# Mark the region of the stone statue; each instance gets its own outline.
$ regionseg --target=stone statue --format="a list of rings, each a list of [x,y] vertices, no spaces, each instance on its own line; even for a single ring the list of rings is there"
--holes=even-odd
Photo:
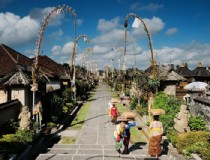
[[[22,110],[18,117],[19,120],[20,118],[20,124],[19,125],[20,127],[19,128],[23,130],[25,129],[29,129],[30,121],[31,114],[30,114],[28,106],[22,106]]]
[[[190,129],[188,125],[188,123],[190,116],[188,109],[187,111],[187,106],[185,105],[181,105],[180,110],[174,119],[175,124],[174,128],[180,133],[183,133],[189,131]]]

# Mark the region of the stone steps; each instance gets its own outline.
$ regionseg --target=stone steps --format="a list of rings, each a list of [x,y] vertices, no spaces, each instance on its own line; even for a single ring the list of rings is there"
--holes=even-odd
[[[71,159],[74,160],[96,160],[101,159],[99,160],[124,159],[131,160],[135,159],[142,160],[148,158],[147,155],[147,145],[143,146],[130,146],[130,154],[128,155],[123,155],[119,158],[116,151],[114,147],[114,145],[89,145],[83,144],[85,145],[71,144],[55,144],[52,148],[48,148],[48,150],[44,153],[40,154],[37,158],[37,160],[48,160],[46,159],[55,160]],[[167,155],[162,155],[159,160],[168,160]]]

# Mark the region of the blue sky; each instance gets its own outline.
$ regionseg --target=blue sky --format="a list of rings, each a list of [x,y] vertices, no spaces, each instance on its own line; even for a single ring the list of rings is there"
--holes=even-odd
[[[155,57],[158,64],[167,64],[172,63],[180,66],[183,62],[188,64],[190,69],[194,69],[200,61],[205,66],[210,66],[210,12],[209,8],[210,4],[210,0],[115,0],[24,0],[0,0],[0,42],[5,44],[19,52],[29,57],[33,57],[35,53],[37,39],[44,19],[54,7],[66,5],[73,8],[77,15],[76,37],[83,34],[89,37],[91,43],[85,43],[82,38],[78,42],[76,49],[76,64],[82,65],[82,61],[86,65],[88,61],[93,64],[92,67],[95,68],[97,63],[100,69],[112,65],[111,59],[114,59],[113,64],[115,68],[122,67],[124,47],[124,25],[125,17],[130,13],[134,13],[143,19],[151,33]],[[73,43],[74,39],[74,17],[69,13],[61,13],[52,17],[44,32],[43,41],[41,45],[40,54],[49,56],[59,63],[70,63]],[[140,69],[146,69],[150,64],[150,53],[148,45],[148,39],[142,27],[138,28],[131,28],[134,18],[130,17],[128,23],[128,31],[126,59],[127,59],[126,67],[135,67],[135,65]],[[93,54],[87,53],[88,58],[84,58],[84,52],[87,47],[93,48]]]

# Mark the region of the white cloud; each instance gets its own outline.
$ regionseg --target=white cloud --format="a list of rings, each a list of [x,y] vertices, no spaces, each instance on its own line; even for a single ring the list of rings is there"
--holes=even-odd
[[[105,33],[100,35],[100,36],[93,38],[92,42],[95,44],[102,44],[111,45],[110,47],[110,49],[112,45],[116,45],[119,41],[121,39],[123,39],[124,31],[125,30],[117,29],[113,29],[112,31],[108,32]]]
[[[34,41],[40,28],[39,23],[30,17],[28,16],[21,18],[18,16],[12,13],[8,12],[4,13],[0,13],[0,20],[1,18],[0,25],[0,43],[4,43],[8,45],[19,45]]]
[[[74,43],[73,42],[69,42],[67,43],[62,47],[57,45],[53,46],[51,50],[53,56],[54,55],[70,55],[72,52],[73,47]]]
[[[110,48],[103,46],[99,45],[95,45],[93,48],[94,52],[99,54],[102,53],[106,53],[112,48]]]
[[[181,63],[188,63],[189,67],[190,67],[193,69],[197,66],[198,62],[202,62],[204,66],[205,65],[209,65],[208,62],[210,61],[209,52],[210,48],[210,44],[202,44],[195,41],[192,41],[191,43],[180,46],[175,48],[165,47],[162,48],[158,50],[156,50],[157,54],[157,59],[160,64],[167,64],[171,63],[177,65],[181,65]]]
[[[53,46],[51,50],[53,55],[59,55],[60,54],[62,49],[61,46],[56,45],[54,46]]]
[[[173,35],[178,32],[178,29],[176,28],[171,28],[166,31],[166,35],[170,36]]]
[[[115,18],[109,21],[108,21],[104,19],[100,19],[97,26],[97,30],[102,31],[100,32],[105,32],[110,31],[117,27],[119,24],[120,17],[119,19],[119,17],[115,17]]]
[[[29,15],[30,15],[31,18],[39,22],[45,20],[45,19],[54,8],[55,10],[55,7],[48,7],[44,8],[35,8],[31,10]],[[64,18],[64,14],[60,13],[61,14],[55,14],[55,13],[47,20],[49,21],[49,25],[57,26],[62,24],[62,19]]]
[[[62,37],[63,33],[62,29],[58,29],[58,30],[50,34],[50,37],[54,39],[58,40]]]
[[[146,18],[142,19],[146,25],[147,29],[149,30],[151,34],[156,34],[160,32],[164,28],[165,24],[159,17],[154,17],[151,19]],[[131,35],[131,36],[136,37],[140,35],[146,35],[146,32],[145,32],[143,24],[141,23],[139,27],[140,28],[136,28],[132,30]]]

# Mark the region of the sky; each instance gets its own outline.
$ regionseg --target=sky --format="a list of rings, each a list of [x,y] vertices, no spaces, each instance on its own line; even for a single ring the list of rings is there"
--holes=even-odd
[[[124,23],[127,15],[133,13],[143,20],[151,34],[155,60],[161,65],[174,64],[175,66],[183,63],[187,63],[190,69],[195,69],[200,61],[205,66],[210,66],[210,0],[0,0],[0,44],[4,44],[10,47],[24,55],[31,58],[37,54],[37,47],[40,46],[39,54],[48,56],[58,63],[67,63],[71,65],[71,56],[75,39],[78,39],[76,47],[76,65],[82,65],[89,67],[102,69],[106,66],[113,67],[117,69],[122,68],[124,54],[125,34],[125,30]],[[151,54],[148,42],[148,37],[142,25],[137,28],[132,27],[135,17],[131,15],[128,20],[126,47],[126,68],[135,67],[144,70],[150,66]],[[71,10],[61,12],[57,11],[52,13],[52,10],[59,6],[70,9]],[[73,13],[76,13],[76,31],[74,28],[74,17]],[[91,41],[87,42],[83,37],[79,38],[82,35],[84,35]],[[38,38],[42,37],[42,43],[37,45]],[[42,29],[46,19],[48,20],[47,26]],[[47,19],[46,17],[51,13],[53,14]],[[87,52],[87,48],[92,50]],[[43,34],[40,34],[41,30]]]

